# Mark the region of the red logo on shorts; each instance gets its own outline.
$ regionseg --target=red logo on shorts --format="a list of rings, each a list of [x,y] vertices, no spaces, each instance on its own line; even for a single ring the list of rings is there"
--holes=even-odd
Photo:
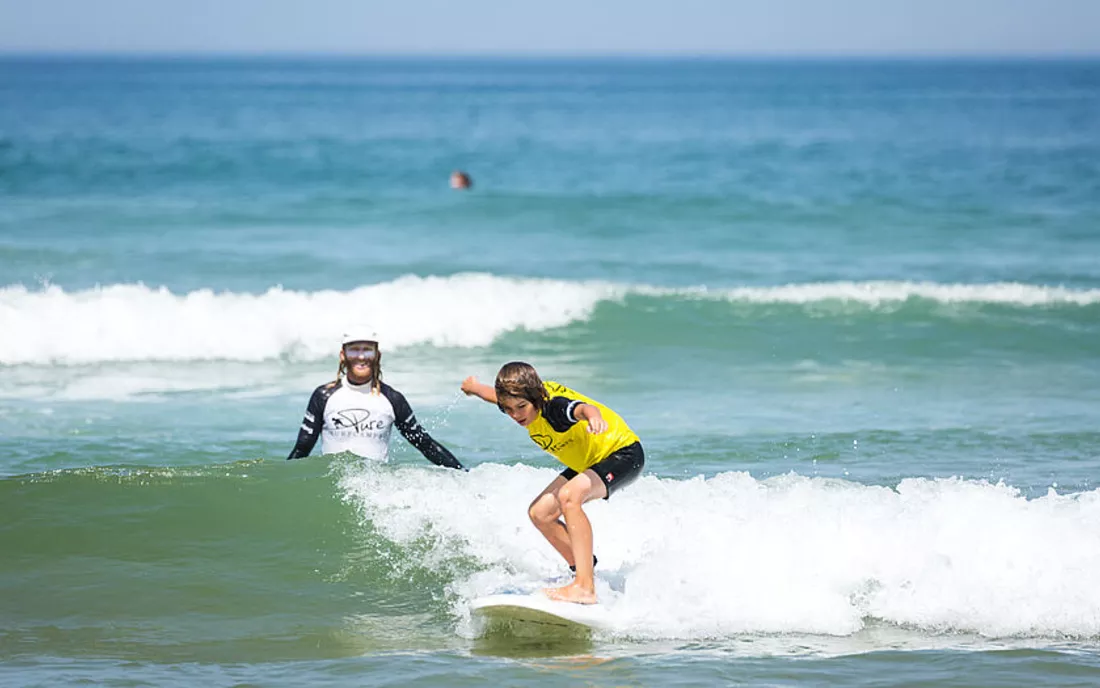
[[[608,472],[610,473],[607,474],[607,480],[608,482],[613,481],[614,477],[613,473]]]

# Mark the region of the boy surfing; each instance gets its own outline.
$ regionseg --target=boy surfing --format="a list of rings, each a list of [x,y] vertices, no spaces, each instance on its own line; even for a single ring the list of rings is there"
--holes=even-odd
[[[567,466],[530,504],[528,514],[534,525],[575,572],[575,579],[565,586],[545,589],[545,594],[552,599],[591,605],[597,602],[594,579],[593,535],[591,524],[582,507],[586,502],[596,499],[606,499],[638,477],[644,464],[644,453],[638,437],[617,413],[598,402],[555,382],[542,380],[532,365],[521,362],[511,362],[501,368],[492,387],[479,382],[475,376],[466,377],[461,386],[463,392],[494,404],[526,430],[535,443]]]

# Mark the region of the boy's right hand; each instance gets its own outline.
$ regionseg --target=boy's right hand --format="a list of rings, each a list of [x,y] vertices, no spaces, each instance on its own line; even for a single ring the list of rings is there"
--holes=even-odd
[[[480,384],[475,376],[469,376],[461,383],[461,389],[467,396],[476,394],[476,391]]]

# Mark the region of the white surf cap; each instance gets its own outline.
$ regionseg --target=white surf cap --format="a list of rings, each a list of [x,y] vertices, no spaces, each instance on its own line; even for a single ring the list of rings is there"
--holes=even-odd
[[[358,325],[349,328],[342,336],[341,344],[344,345],[354,342],[368,341],[377,343],[378,336],[376,331],[366,326]]]

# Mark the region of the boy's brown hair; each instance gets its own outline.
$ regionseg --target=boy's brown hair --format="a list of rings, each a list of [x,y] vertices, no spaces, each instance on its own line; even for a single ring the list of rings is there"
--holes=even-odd
[[[527,363],[515,361],[504,364],[498,373],[495,382],[495,389],[498,407],[503,411],[503,401],[505,397],[521,398],[526,400],[542,412],[548,400],[548,396],[542,381],[534,367]]]

